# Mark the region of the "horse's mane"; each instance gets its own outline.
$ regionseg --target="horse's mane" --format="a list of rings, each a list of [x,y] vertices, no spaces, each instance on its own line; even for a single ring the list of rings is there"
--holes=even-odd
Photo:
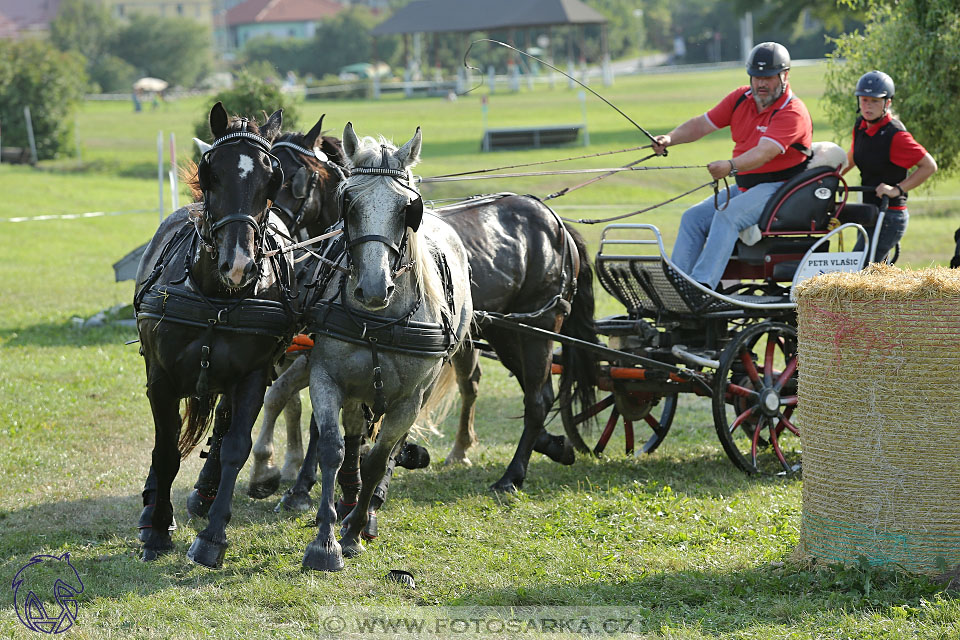
[[[414,273],[425,301],[433,309],[446,310],[446,298],[443,285],[436,263],[425,238],[407,227],[407,243],[411,259],[414,263]],[[358,202],[376,186],[382,185],[408,198],[413,194],[409,191],[398,185],[394,179],[388,176],[364,175],[354,174],[348,180],[341,183],[338,188],[338,197],[350,182],[352,202]],[[353,168],[358,166],[377,167],[381,162],[381,146],[385,146],[389,152],[395,152],[398,148],[390,141],[382,137],[378,139],[368,136],[361,139],[354,158],[347,158],[348,167]],[[412,169],[416,162],[406,166],[407,183],[412,189],[414,184]],[[395,163],[391,161],[391,168],[400,169]]]
[[[194,202],[200,202],[203,198],[203,194],[199,184],[199,180],[197,170],[197,164],[192,160],[188,160],[185,164],[178,169],[178,177],[189,189]],[[230,117],[227,128],[227,132],[237,131],[242,129],[244,118],[235,115]],[[247,131],[257,134],[261,134],[260,128],[256,121],[247,119]]]
[[[320,144],[316,145],[327,155],[330,160],[341,166],[346,166],[343,151],[339,139],[329,136],[321,136]],[[332,178],[330,171],[324,163],[312,156],[303,156],[298,154],[298,158],[309,169],[318,173],[321,183],[325,183]],[[307,148],[305,134],[298,132],[288,132],[280,135],[274,142],[289,142]]]

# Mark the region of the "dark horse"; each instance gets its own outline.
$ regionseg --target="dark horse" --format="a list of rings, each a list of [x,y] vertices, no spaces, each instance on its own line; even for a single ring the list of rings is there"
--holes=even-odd
[[[345,160],[339,138],[322,134],[323,116],[306,134],[295,132],[284,133],[275,139],[271,149],[279,160],[285,178],[273,201],[273,210],[285,224],[293,239],[306,240],[320,235],[340,218],[336,190],[345,177]],[[292,383],[293,374],[306,370],[307,363],[302,352],[288,354],[280,366],[281,374],[264,396],[262,430],[253,447],[254,461],[248,492],[254,498],[265,498],[277,491],[281,478],[294,481],[304,456],[300,422],[302,407],[298,391],[307,385],[307,381]],[[188,511],[193,516],[204,517],[215,496],[219,482],[219,448],[223,433],[215,426],[205,464],[195,487],[188,500]],[[273,427],[282,411],[287,427],[287,449],[282,473],[273,463]],[[200,151],[206,151],[210,146],[197,140]],[[200,195],[195,188],[195,197]]]
[[[532,196],[507,194],[478,199],[436,210],[437,214],[455,229],[468,251],[472,277],[471,287],[475,310],[591,342],[598,341],[594,327],[593,275],[584,240],[576,230],[565,225],[551,209]],[[553,341],[526,335],[481,321],[477,328],[503,364],[516,377],[524,396],[524,428],[514,456],[501,478],[492,487],[495,491],[514,492],[522,486],[532,450],[540,451],[558,462],[573,463],[573,447],[560,436],[549,435],[543,425],[554,398],[551,377]],[[475,442],[474,411],[481,372],[477,349],[464,349],[453,358],[462,401],[457,438],[447,462],[467,462],[465,451]],[[593,368],[577,348],[564,347],[560,389],[589,403],[594,389]]]
[[[145,561],[174,548],[169,533],[174,516],[169,492],[182,460],[202,439],[218,394],[223,394],[214,416],[223,436],[218,457],[222,471],[208,526],[198,534],[187,556],[207,567],[220,567],[227,547],[226,529],[237,476],[251,449],[250,430],[260,409],[273,366],[289,342],[295,321],[289,289],[291,274],[274,229],[282,225],[276,217],[271,220],[267,205],[284,181],[278,158],[269,151],[281,128],[282,114],[277,110],[261,127],[245,118],[229,118],[221,103],[215,104],[208,117],[215,140],[198,165],[198,179],[204,202],[177,211],[163,222],[144,253],[138,273],[135,299],[141,348],[146,367],[147,391],[156,427],[151,472],[144,494],[149,523],[141,529]],[[187,398],[183,419],[179,414],[180,399]]]

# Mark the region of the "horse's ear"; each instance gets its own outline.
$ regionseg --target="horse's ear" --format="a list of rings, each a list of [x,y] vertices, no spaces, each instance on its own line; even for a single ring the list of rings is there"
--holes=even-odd
[[[401,147],[395,154],[396,157],[404,168],[412,167],[419,162],[422,139],[421,129],[418,126],[416,132],[411,140]]]
[[[353,159],[359,147],[360,143],[358,136],[355,133],[353,127],[352,122],[348,122],[345,127],[342,142],[344,151],[348,160],[352,162]]]
[[[212,108],[209,117],[209,122],[212,133],[215,139],[222,137],[226,132],[228,126],[229,118],[223,106],[222,102],[218,102]]]
[[[271,141],[280,135],[282,127],[282,109],[274,112],[260,129],[261,135]]]
[[[324,113],[313,127],[306,135],[304,139],[304,146],[311,149],[315,146],[317,139],[321,137],[323,120],[325,116]]]

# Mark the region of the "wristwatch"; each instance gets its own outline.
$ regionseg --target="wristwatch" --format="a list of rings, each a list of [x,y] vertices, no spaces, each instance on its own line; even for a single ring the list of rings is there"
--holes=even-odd
[[[901,197],[906,195],[906,193],[903,189],[900,184],[896,184],[898,185],[895,185],[899,192]]]
[[[738,174],[738,170],[733,160],[731,159],[729,160],[728,161],[730,166],[730,170],[729,175],[731,176],[735,176]]]

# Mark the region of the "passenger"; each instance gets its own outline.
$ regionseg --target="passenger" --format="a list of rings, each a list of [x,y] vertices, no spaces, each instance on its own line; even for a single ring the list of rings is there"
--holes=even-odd
[[[891,110],[895,89],[894,81],[886,73],[874,70],[863,74],[857,83],[854,94],[857,98],[859,115],[856,120],[845,174],[855,164],[860,170],[862,185],[876,187],[873,193],[863,193],[863,202],[879,206],[883,195],[890,199],[878,238],[875,254],[876,261],[882,261],[903,237],[907,228],[909,216],[906,205],[907,192],[919,186],[938,170],[936,162],[923,146],[917,142]],[[917,169],[908,175],[908,169]]]
[[[683,213],[671,258],[678,268],[709,288],[716,288],[732,253],[740,231],[757,223],[767,202],[782,183],[805,168],[812,142],[812,122],[805,105],[795,97],[788,84],[790,58],[787,49],[778,43],[766,42],[758,45],[750,52],[746,65],[751,84],[733,91],[706,113],[688,120],[666,135],[656,136],[653,150],[660,155],[669,146],[695,141],[718,129],[729,126],[734,145],[733,158],[713,161],[706,167],[715,181],[732,175],[737,183],[719,196],[721,210],[715,209],[712,195]],[[729,205],[723,210],[723,205],[729,198]]]

